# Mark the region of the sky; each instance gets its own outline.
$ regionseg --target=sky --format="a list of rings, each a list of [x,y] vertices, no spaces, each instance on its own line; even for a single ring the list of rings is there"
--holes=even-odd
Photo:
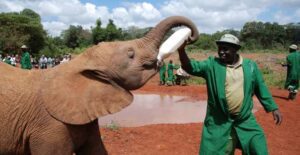
[[[231,29],[240,30],[246,22],[254,21],[271,22],[276,22],[280,24],[295,23],[300,22],[300,0],[0,0],[0,13],[5,12],[20,12],[26,7],[38,13],[41,17],[44,29],[52,36],[58,36],[71,25],[80,25],[89,30],[95,24],[96,20],[100,18],[103,26],[107,24],[109,19],[112,19],[117,26],[123,29],[133,26],[142,28],[154,26],[167,17],[177,15],[185,16],[193,21],[197,26],[200,33],[209,33],[209,34],[227,29]]]

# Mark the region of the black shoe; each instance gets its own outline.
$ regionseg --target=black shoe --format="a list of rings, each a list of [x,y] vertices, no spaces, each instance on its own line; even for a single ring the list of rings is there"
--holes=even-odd
[[[290,92],[288,98],[292,100],[294,100],[296,97],[297,93],[294,93]]]

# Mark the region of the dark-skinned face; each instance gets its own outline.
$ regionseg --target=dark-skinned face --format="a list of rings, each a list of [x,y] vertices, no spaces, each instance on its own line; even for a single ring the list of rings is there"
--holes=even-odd
[[[295,49],[291,49],[290,47],[289,52],[291,53],[297,51]]]
[[[220,59],[222,63],[228,64],[232,64],[236,62],[237,55],[237,51],[238,49],[236,47],[229,44],[218,44],[218,54]]]

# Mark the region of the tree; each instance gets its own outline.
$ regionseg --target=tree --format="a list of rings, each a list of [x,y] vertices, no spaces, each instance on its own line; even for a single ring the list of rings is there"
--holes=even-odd
[[[251,22],[247,22],[243,27],[240,34],[241,34],[241,41],[244,42],[244,47],[250,49],[258,49],[262,48],[262,44],[263,44],[262,40],[265,38],[263,38],[264,30],[264,25],[262,22],[258,22],[255,21]]]
[[[82,26],[77,25],[79,26],[70,25],[70,26],[67,30],[63,31],[62,36],[66,46],[70,48],[82,47],[86,47],[91,44],[91,34],[88,30],[84,30],[82,27]]]
[[[31,21],[37,22],[35,21],[40,22],[41,22],[41,18],[40,15],[29,9],[25,9],[19,13],[21,14],[19,15],[23,15],[32,18],[30,19],[34,19]]]
[[[79,47],[87,47],[93,44],[92,38],[92,34],[89,30],[83,29],[80,31],[79,40]]]
[[[215,40],[212,39],[212,35],[208,34],[200,34],[200,36],[198,40],[194,43],[195,46],[201,49],[207,50],[210,49],[214,49],[215,47]]]
[[[41,50],[39,54],[33,56],[41,57],[39,56],[44,55],[46,55],[47,57],[51,56],[49,57],[54,57],[65,54],[62,50],[63,49],[67,48],[66,47],[62,38],[60,37],[55,37],[47,36],[46,39],[45,47]]]
[[[76,26],[72,25],[70,25],[68,29],[63,31],[62,34],[63,39],[66,46],[70,48],[71,48],[75,49],[73,48],[78,47],[79,43],[78,45],[78,37],[79,39],[78,34],[79,36]]]
[[[106,40],[109,41],[120,40],[122,37],[122,29],[118,28],[120,29],[117,28],[115,24],[114,24],[112,19],[109,19],[109,22],[106,27]]]
[[[283,26],[278,24],[279,23],[272,23],[268,22],[264,23],[260,22],[247,22],[243,27],[241,31],[241,36],[243,41],[244,41],[247,48],[256,49],[265,49],[282,48],[284,47],[286,40],[286,36],[287,36]]]
[[[106,37],[106,33],[104,29],[102,27],[101,29],[101,24],[102,24],[100,19],[97,19],[96,22],[96,27],[94,28],[92,28],[92,40],[94,44],[98,44],[100,42],[105,41]]]
[[[30,48],[32,53],[36,53],[44,47],[45,43],[45,39],[46,33],[40,21],[40,16],[36,13],[33,11],[29,9],[25,9],[19,13],[15,12],[9,13],[1,13],[0,16],[0,41],[2,46],[2,50],[7,51],[5,52],[10,52],[18,50],[22,44],[26,44]]]
[[[284,26],[285,27],[286,35],[287,40],[286,45],[293,44],[300,44],[300,23],[290,23]]]

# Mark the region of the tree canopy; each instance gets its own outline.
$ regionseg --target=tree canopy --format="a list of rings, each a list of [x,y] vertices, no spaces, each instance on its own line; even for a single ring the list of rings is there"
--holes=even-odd
[[[31,52],[36,53],[44,47],[45,41],[46,32],[45,32],[41,23],[41,19],[39,15],[33,11],[29,9],[24,9],[24,10],[18,13],[19,12],[5,13],[1,13],[0,16],[0,47],[3,51],[8,52],[14,51],[15,52],[22,46],[20,45],[26,44],[31,50]]]

